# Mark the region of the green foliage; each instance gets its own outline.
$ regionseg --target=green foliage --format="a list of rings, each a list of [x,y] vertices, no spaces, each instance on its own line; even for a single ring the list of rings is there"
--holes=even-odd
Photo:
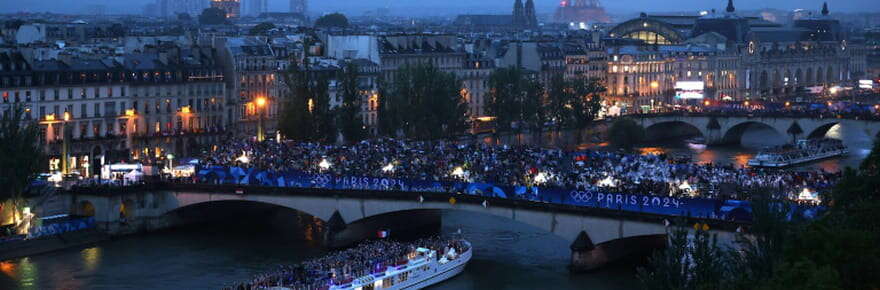
[[[692,249],[682,246],[680,231],[671,233],[669,248],[653,255],[649,268],[639,270],[638,276],[647,288],[664,289],[880,289],[880,221],[880,203],[877,199],[877,189],[880,183],[876,170],[880,165],[880,142],[876,142],[873,151],[860,167],[860,171],[847,169],[843,177],[825,201],[829,206],[828,212],[815,221],[803,221],[794,218],[789,222],[789,205],[781,200],[772,199],[770,194],[757,195],[758,199],[752,200],[752,211],[753,221],[746,234],[738,235],[739,245],[723,252],[719,261],[710,258],[718,247],[712,243],[701,246],[701,242],[696,237]],[[688,265],[688,259],[676,259],[672,257],[693,257],[693,263]],[[705,247],[703,255],[694,249]],[[702,258],[712,262],[698,263]]]
[[[217,25],[226,23],[226,14],[224,10],[214,7],[204,9],[199,17],[200,24],[205,25]]]
[[[544,89],[538,81],[521,69],[517,68],[501,68],[492,73],[489,79],[488,85],[490,89],[487,107],[488,112],[496,117],[496,127],[498,131],[508,131],[515,128],[519,131],[529,126],[540,127],[546,118],[543,99],[544,95]]]
[[[329,105],[329,80],[325,77],[312,77],[306,63],[305,67],[291,66],[290,70],[284,74],[285,82],[288,86],[291,94],[283,105],[279,128],[284,136],[293,140],[309,142],[319,141],[324,142],[334,142],[337,135],[334,118]]]
[[[362,105],[361,94],[358,85],[358,65],[349,62],[338,77],[343,101],[340,107],[336,109],[337,124],[345,140],[350,143],[358,142],[366,138],[367,134],[360,113],[360,109]]]
[[[807,259],[801,259],[791,263],[783,263],[774,274],[772,279],[760,286],[755,288],[764,290],[787,289],[822,290],[831,290],[842,289],[838,272],[833,268],[829,266],[820,266]]]
[[[340,13],[333,13],[322,16],[316,20],[315,25],[316,27],[333,28],[345,28],[349,26],[349,22],[346,16]]]
[[[641,143],[645,137],[645,133],[643,128],[633,120],[627,118],[623,118],[614,121],[608,131],[608,137],[611,144],[616,147],[621,149],[630,150],[637,144]]]
[[[548,94],[547,110],[550,120],[554,121],[557,128],[583,128],[590,124],[598,115],[601,109],[601,97],[598,95],[606,90],[597,80],[591,79],[577,79],[566,81],[560,76],[552,78]]]
[[[188,13],[178,13],[177,16],[178,21],[187,22],[191,21],[192,19],[191,15]]]
[[[467,107],[461,94],[461,81],[452,73],[444,72],[430,64],[421,64],[413,66],[404,66],[396,73],[394,84],[390,86],[383,85],[380,94],[380,107],[379,116],[383,134],[394,136],[399,132],[410,138],[430,140],[440,138],[447,138],[462,134],[468,127]]]
[[[644,289],[655,289],[659,290],[670,289],[685,289],[688,284],[687,275],[691,267],[691,260],[687,258],[689,250],[688,232],[687,229],[680,227],[673,227],[670,233],[668,233],[668,242],[666,250],[655,252],[649,260],[648,268],[637,268],[637,276],[641,283]]]
[[[249,32],[250,35],[267,35],[269,31],[277,27],[273,23],[267,22],[263,22],[253,27]]]
[[[669,236],[667,250],[655,253],[649,260],[648,268],[639,268],[636,273],[644,289],[718,289],[718,285],[725,275],[725,268],[722,249],[717,245],[717,237],[702,230],[695,230],[691,241],[688,237],[688,229],[680,227],[673,227]]]
[[[21,200],[27,187],[45,163],[46,159],[40,146],[40,133],[39,125],[34,121],[25,119],[25,110],[19,106],[14,106],[4,111],[0,120],[0,203],[10,200],[17,202]]]

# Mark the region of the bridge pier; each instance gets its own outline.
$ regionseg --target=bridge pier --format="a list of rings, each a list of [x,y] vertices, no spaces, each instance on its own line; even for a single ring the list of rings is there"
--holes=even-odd
[[[581,231],[570,247],[571,251],[571,263],[569,266],[570,271],[574,273],[593,271],[614,262],[629,258],[650,255],[653,251],[662,249],[666,247],[666,235],[648,235],[617,239],[596,245],[592,241],[589,236],[585,231]]]

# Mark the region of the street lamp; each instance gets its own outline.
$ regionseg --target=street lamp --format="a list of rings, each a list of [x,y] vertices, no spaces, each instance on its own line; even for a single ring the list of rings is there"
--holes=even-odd
[[[267,101],[265,97],[258,97],[255,101],[258,118],[257,139],[258,142],[261,142],[265,140],[265,135],[263,123],[263,111],[267,104]]]

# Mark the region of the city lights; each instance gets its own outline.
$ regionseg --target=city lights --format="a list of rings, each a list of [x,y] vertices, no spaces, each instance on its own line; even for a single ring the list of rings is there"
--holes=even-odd
[[[318,164],[321,170],[327,170],[333,165],[325,158]]]

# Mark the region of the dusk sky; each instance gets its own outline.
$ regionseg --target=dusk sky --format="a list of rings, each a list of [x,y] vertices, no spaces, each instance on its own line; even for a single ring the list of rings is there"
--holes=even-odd
[[[405,8],[408,13],[438,15],[452,15],[464,13],[504,13],[510,11],[513,0],[370,0],[314,0],[309,3],[311,13],[343,12],[358,15],[364,11],[389,5],[392,9],[392,14]],[[39,12],[47,11],[67,13],[81,12],[88,4],[102,4],[107,6],[110,13],[140,13],[143,5],[155,2],[155,0],[0,0],[0,13],[16,12],[20,11]],[[681,11],[695,11],[715,8],[722,9],[726,4],[726,0],[673,0],[669,1],[647,0],[607,0],[602,3],[611,14],[619,13]],[[818,9],[824,0],[734,0],[738,9],[774,8],[788,10],[799,8]],[[877,0],[832,0],[828,1],[832,11],[851,12],[869,12],[880,11],[880,5]],[[550,14],[559,1],[551,0],[536,0],[538,14]],[[288,0],[269,0],[269,10],[274,11],[286,11],[288,7]]]

